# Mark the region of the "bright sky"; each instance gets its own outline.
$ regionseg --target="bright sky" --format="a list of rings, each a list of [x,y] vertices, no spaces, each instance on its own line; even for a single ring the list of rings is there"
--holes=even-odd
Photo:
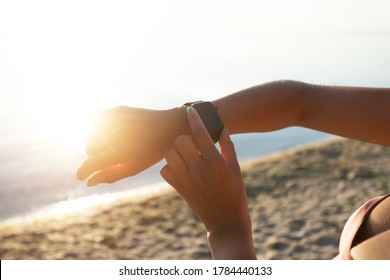
[[[164,108],[177,105],[178,100],[182,101],[195,100],[206,87],[202,82],[208,78],[215,80],[215,88],[210,87],[207,97],[215,97],[226,92],[221,90],[220,83],[225,80],[227,89],[239,89],[245,81],[233,81],[220,62],[235,60],[249,61],[258,54],[258,46],[264,45],[261,58],[264,63],[272,63],[275,40],[286,38],[300,38],[323,37],[327,38],[359,36],[390,38],[390,1],[383,0],[363,1],[354,0],[298,1],[281,0],[255,1],[244,0],[236,1],[168,1],[147,0],[131,1],[95,0],[41,1],[1,0],[0,5],[0,120],[23,116],[30,133],[37,133],[45,137],[65,137],[70,134],[84,134],[86,117],[93,111],[122,104],[140,107]],[[263,79],[272,78],[283,73],[269,67],[264,73]],[[262,81],[249,73],[245,84]],[[301,50],[297,47],[295,57],[302,57]],[[263,38],[268,38],[274,44],[266,45]],[[214,76],[223,70],[225,78]]]

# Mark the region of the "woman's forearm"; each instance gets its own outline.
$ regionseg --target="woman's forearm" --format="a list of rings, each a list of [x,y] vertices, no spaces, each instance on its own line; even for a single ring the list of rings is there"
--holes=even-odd
[[[221,260],[224,259],[247,260],[251,260],[257,259],[253,241],[251,223],[249,216],[247,221],[243,221],[243,225],[238,225],[230,230],[225,229],[218,232],[208,232],[208,240],[213,259],[217,259]]]
[[[374,88],[330,86],[314,85],[293,81],[277,81],[246,89],[214,101],[213,102],[218,109],[224,122],[232,134],[252,132],[260,132],[271,131],[293,126],[300,126],[345,137],[383,145],[390,145],[390,112],[388,108],[390,104],[390,88]]]
[[[263,84],[249,88],[214,101],[213,104],[217,107],[222,118],[230,133],[232,134],[252,132],[263,132],[276,130],[295,125],[306,103],[306,98],[305,89],[307,85],[301,82],[289,81],[277,81],[272,83]]]

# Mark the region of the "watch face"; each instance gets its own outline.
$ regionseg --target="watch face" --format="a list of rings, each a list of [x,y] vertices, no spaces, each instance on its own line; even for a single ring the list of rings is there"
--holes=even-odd
[[[200,103],[196,103],[191,106],[196,109],[209,133],[215,143],[219,140],[220,135],[224,127],[224,125],[219,115],[217,110],[211,102],[204,102]]]

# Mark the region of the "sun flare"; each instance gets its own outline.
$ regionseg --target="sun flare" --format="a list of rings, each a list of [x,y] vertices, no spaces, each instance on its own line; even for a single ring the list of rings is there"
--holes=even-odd
[[[94,113],[99,110],[96,108],[86,107],[82,108],[71,101],[66,102],[62,101],[60,104],[40,102],[39,99],[29,112],[29,129],[34,138],[44,141],[54,142],[56,144],[69,146],[70,145],[85,146],[87,139],[87,135],[91,125],[91,120]]]

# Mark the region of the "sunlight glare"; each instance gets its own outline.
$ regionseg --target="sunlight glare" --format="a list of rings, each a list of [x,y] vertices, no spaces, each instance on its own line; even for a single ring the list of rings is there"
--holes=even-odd
[[[46,141],[65,146],[83,146],[86,144],[88,131],[90,130],[93,116],[100,108],[98,105],[94,106],[82,106],[75,103],[74,99],[62,100],[59,102],[44,102],[48,99],[43,95],[38,98],[36,98],[34,103],[30,104],[29,110],[26,114],[28,117],[29,130],[32,137],[39,140]]]

